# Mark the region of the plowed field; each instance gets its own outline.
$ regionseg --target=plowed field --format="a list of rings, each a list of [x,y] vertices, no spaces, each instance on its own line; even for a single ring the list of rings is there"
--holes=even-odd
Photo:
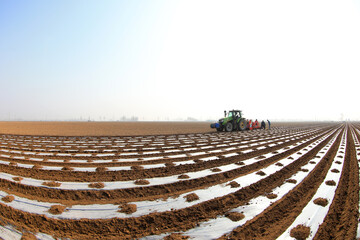
[[[33,135],[13,131],[16,135],[5,132],[0,137],[0,235],[5,239],[73,239],[314,239],[356,239],[359,214],[359,195],[360,123],[298,123],[292,124],[276,125],[269,130],[257,130],[231,133],[189,129],[183,133],[172,134],[165,132],[154,134],[146,133],[135,136],[116,136],[112,134],[92,134],[97,136],[61,136],[53,133]]]

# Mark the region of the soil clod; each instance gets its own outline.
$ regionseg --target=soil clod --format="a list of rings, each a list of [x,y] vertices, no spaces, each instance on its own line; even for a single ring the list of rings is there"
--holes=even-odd
[[[309,227],[302,225],[297,225],[295,228],[291,229],[290,234],[290,236],[296,239],[297,240],[305,240],[310,234],[310,227]]]
[[[66,208],[66,206],[60,205],[52,205],[48,211],[49,212],[52,214],[57,215],[58,215],[64,212]]]
[[[328,203],[328,200],[324,198],[318,198],[314,200],[314,202],[317,206],[318,205],[325,207]]]
[[[15,199],[14,196],[10,195],[8,195],[4,197],[1,199],[5,202],[8,202],[9,203],[13,201]]]
[[[131,214],[137,211],[137,205],[135,204],[131,204],[125,203],[127,204],[123,204],[119,206],[119,208],[118,212],[126,213],[127,214]]]
[[[199,198],[197,194],[193,193],[189,194],[183,197],[186,198],[186,201],[189,202],[195,201],[200,199]]]
[[[229,212],[225,214],[225,216],[234,222],[236,222],[241,220],[246,216],[242,213],[236,212]]]

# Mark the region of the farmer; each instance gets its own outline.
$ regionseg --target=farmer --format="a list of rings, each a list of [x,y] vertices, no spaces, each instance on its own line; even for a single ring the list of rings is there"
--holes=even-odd
[[[267,120],[269,126],[268,128],[270,131],[270,124],[271,124],[269,120]]]
[[[262,120],[261,125],[261,129],[266,129],[266,125],[264,121],[265,120]]]

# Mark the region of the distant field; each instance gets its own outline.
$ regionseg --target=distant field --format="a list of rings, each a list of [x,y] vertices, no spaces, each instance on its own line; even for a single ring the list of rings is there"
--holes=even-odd
[[[210,122],[54,122],[38,121],[30,122],[2,121],[4,122],[0,122],[0,134],[31,135],[60,136],[129,136],[148,135],[171,134],[201,133],[214,132],[215,130],[210,128]],[[305,123],[288,123],[281,122],[277,123],[272,123],[273,126],[303,126]]]
[[[208,122],[42,122],[0,122],[0,134],[32,135],[63,136],[126,136],[147,135],[170,134],[193,133],[203,133],[212,131]]]

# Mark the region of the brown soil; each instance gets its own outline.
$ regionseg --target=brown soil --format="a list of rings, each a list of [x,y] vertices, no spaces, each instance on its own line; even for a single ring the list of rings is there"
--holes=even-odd
[[[240,187],[240,184],[235,181],[231,181],[228,185],[232,186],[231,187],[231,188],[235,188]]]
[[[354,141],[350,133],[347,136],[347,144],[344,163],[341,177],[336,190],[334,199],[331,204],[328,213],[323,222],[320,226],[313,240],[338,239],[356,239],[357,228],[359,216],[359,177],[358,170],[359,168],[356,156]],[[360,139],[360,135],[355,131],[356,138]]]
[[[71,171],[74,169],[71,167],[63,167],[62,170],[65,171]]]
[[[210,170],[213,172],[221,172],[221,169],[219,168],[214,168]]]
[[[15,181],[21,182],[20,181],[24,179],[21,177],[14,177],[12,179]]]
[[[8,195],[4,197],[1,199],[5,202],[11,202],[15,199],[14,196],[10,195]]]
[[[272,193],[268,194],[265,196],[270,199],[274,199],[277,198],[277,195]]]
[[[101,189],[99,188],[104,188],[105,184],[104,186],[104,183],[99,182],[97,183],[90,183],[88,186],[91,188],[96,188]]]
[[[229,218],[231,220],[235,222],[242,220],[245,216],[243,213],[235,212],[229,212],[224,215]]]
[[[136,138],[81,138],[39,138],[43,140],[53,140],[64,145],[68,142],[78,141],[82,148],[68,144],[69,148],[57,150],[58,146],[52,147],[47,143],[41,144],[35,137],[33,143],[23,148],[22,144],[28,139],[21,136],[3,136],[3,140],[9,143],[2,149],[21,151],[12,153],[11,161],[28,164],[32,157],[39,158],[36,154],[27,156],[29,158],[14,158],[22,155],[21,150],[44,154],[48,151],[58,151],[55,157],[46,157],[47,161],[40,163],[46,166],[77,167],[82,166],[87,167],[106,168],[114,166],[140,166],[124,171],[104,171],[88,172],[66,171],[52,171],[41,169],[23,169],[18,166],[0,165],[0,171],[15,174],[22,177],[30,177],[50,181],[72,181],[100,183],[106,181],[122,181],[131,180],[136,181],[158,177],[179,175],[179,181],[169,184],[150,186],[137,186],[133,188],[109,190],[100,189],[82,190],[64,190],[53,188],[27,186],[17,182],[0,179],[0,188],[11,194],[41,201],[61,203],[63,208],[65,204],[79,204],[112,203],[120,205],[119,211],[133,211],[127,202],[164,199],[185,194],[186,201],[194,201],[200,198],[191,191],[229,182],[231,187],[240,187],[233,179],[247,174],[256,172],[260,173],[266,167],[288,157],[308,145],[315,142],[334,128],[324,127],[310,134],[305,132],[303,128],[295,128],[273,129],[269,131],[258,131],[235,133],[221,133],[163,136],[156,137],[152,136]],[[308,153],[301,154],[300,158],[270,175],[264,175],[263,179],[249,186],[237,189],[234,193],[199,203],[187,208],[162,212],[156,212],[139,217],[100,219],[80,219],[76,220],[51,218],[21,211],[0,203],[0,217],[8,222],[25,230],[41,231],[56,237],[75,239],[135,239],[149,235],[169,233],[168,239],[184,239],[188,238],[175,233],[196,227],[202,222],[224,215],[228,217],[232,209],[248,204],[250,200],[258,196],[272,196],[269,192],[282,184],[300,169],[308,164],[333,136],[332,135],[323,142],[312,147]],[[274,202],[270,207],[229,234],[226,238],[235,239],[276,239],[290,224],[312,197],[318,187],[322,182],[334,159],[339,141],[339,137],[334,145],[302,182],[282,198]],[[342,197],[342,211],[336,210],[336,214],[340,219],[330,224],[350,240],[354,231],[352,227],[354,217],[349,209],[357,203],[352,193],[359,193],[352,188],[345,188],[353,183],[358,183],[352,174],[348,174],[336,189]],[[255,151],[230,157],[223,157],[224,152],[212,153],[212,150],[224,150],[228,153],[240,153],[239,149],[227,151],[228,143],[244,142],[251,138],[262,142],[265,136],[274,142],[283,141],[274,147],[259,148],[257,145]],[[226,164],[237,163],[247,159],[260,157],[258,162],[224,172],[215,172],[208,176],[194,179],[186,179],[187,173],[208,169],[216,169]],[[181,146],[186,145],[199,148],[193,152],[199,151],[204,141],[213,147],[202,156],[193,156],[191,151],[184,151]],[[308,138],[313,135],[315,138],[287,151],[266,159],[260,158],[264,155],[292,145]],[[166,152],[166,148],[178,150],[187,157],[169,158]],[[278,140],[278,133],[291,135],[301,133],[295,140],[288,141]],[[346,167],[346,161],[352,162],[346,147],[343,175],[350,169],[358,169],[353,165]],[[158,168],[145,169],[139,165],[165,164]],[[220,159],[208,161],[202,161],[198,158],[216,156]],[[186,161],[192,160],[197,163],[174,165],[173,162]],[[91,156],[77,157],[74,153],[90,153]],[[95,142],[96,149],[80,142]],[[341,195],[340,186],[349,194],[348,198]],[[164,145],[158,146],[154,143],[159,139],[163,139]],[[138,158],[138,162],[127,162],[125,158]],[[115,147],[114,156],[107,156],[108,151]],[[74,163],[73,159],[87,160],[83,163]],[[50,161],[52,158],[65,160],[61,162]],[[103,164],[93,160],[110,160]],[[146,160],[147,157],[161,157],[153,160]],[[147,154],[146,151],[159,152],[154,154]],[[251,149],[242,146],[241,151]],[[238,216],[232,216],[233,219],[242,219]],[[117,147],[118,144],[124,144],[122,148]],[[352,221],[344,223],[347,218]],[[67,156],[60,156],[64,154],[71,154]],[[191,139],[192,143],[187,143]]]
[[[25,233],[24,232],[20,240],[37,240],[36,236],[28,232]]]
[[[306,226],[302,225],[298,225],[290,231],[290,236],[298,240],[305,240],[310,234],[310,228]]]
[[[40,165],[36,164],[31,168],[34,169],[41,169],[43,167]]]
[[[332,180],[329,180],[324,183],[327,185],[332,186],[336,186],[336,182]]]
[[[164,197],[163,194],[166,194],[188,190],[202,188],[211,185],[215,182],[219,183],[230,180],[240,175],[245,174],[264,167],[301,149],[304,145],[310,143],[304,143],[293,149],[288,152],[277,155],[262,161],[223,173],[216,174],[199,179],[194,179],[184,182],[161,186],[147,187],[145,193],[142,188],[132,189],[123,189],[108,191],[101,191],[95,192],[78,190],[76,193],[74,191],[60,190],[58,194],[54,195],[55,188],[51,190],[26,187],[22,185],[18,185],[4,181],[0,181],[0,187],[2,185],[20,196],[32,196],[37,199],[46,197],[46,201],[62,202],[64,204],[78,204],[81,202],[84,204],[95,201],[103,203],[121,199],[135,200],[134,196],[142,196],[143,198],[153,196]],[[208,161],[196,166],[183,165],[177,166],[180,171],[192,171],[194,168],[199,170],[213,166],[225,164],[232,162],[238,162],[238,158],[250,158],[257,154],[256,152],[240,155],[210,162]],[[147,177],[153,172],[164,171],[164,175],[153,175],[153,177],[158,176],[168,176],[169,170],[162,168],[149,169],[146,173]],[[92,178],[93,173],[89,172],[82,178],[78,179],[66,178],[66,180],[73,180],[86,181],[99,179],[100,177]],[[103,177],[110,177],[115,180],[124,180],[115,178],[120,176],[121,171],[116,171],[116,175],[111,175],[112,171],[106,173]],[[61,176],[63,180],[66,175],[72,176],[85,173],[71,172],[61,172]],[[136,177],[139,172],[135,172],[127,171],[130,177]],[[59,180],[60,176],[56,177],[55,172],[51,170],[51,175],[47,175],[48,177],[53,176]],[[28,174],[28,170],[22,172],[21,169],[15,169],[25,175]],[[172,174],[177,174],[176,169],[172,169]],[[313,142],[323,135],[320,135],[310,142]],[[260,154],[270,150],[260,150]],[[35,175],[38,176],[43,172],[36,172]],[[284,147],[279,144],[278,148]],[[286,144],[293,144],[291,141]],[[52,200],[55,195],[56,199]],[[81,199],[87,199],[85,201]],[[5,167],[6,165],[0,167]],[[301,140],[302,138],[297,139]]]
[[[328,200],[324,198],[318,198],[314,200],[314,203],[321,206],[325,207],[328,203]]]
[[[58,215],[64,212],[66,208],[66,206],[60,205],[52,205],[48,211],[49,212],[52,214],[57,215]]]
[[[147,185],[151,183],[149,181],[144,179],[139,179],[141,180],[136,180],[134,183],[137,185]]]
[[[185,240],[190,238],[188,236],[184,236],[180,234],[176,233],[172,233],[172,234],[163,238],[163,240]]]
[[[238,162],[239,159],[246,159],[250,157],[269,152],[269,150],[265,149],[260,151],[229,158],[221,158],[216,161],[203,162],[199,160],[197,164],[188,164],[174,167],[170,172],[168,168],[156,168],[149,170],[125,171],[112,171],[104,173],[94,172],[81,172],[67,171],[65,172],[45,170],[37,171],[14,167],[11,168],[5,165],[0,166],[0,170],[11,174],[15,173],[23,176],[40,178],[46,180],[58,180],[60,177],[64,181],[100,181],[116,181],[146,178],[151,177],[161,177],[173,174],[181,174],[195,168],[199,170],[221,166],[226,162],[230,163],[233,162]],[[80,165],[75,163],[67,163],[66,165],[90,167],[97,166],[96,164],[88,163],[84,163]],[[103,166],[125,166],[130,163],[125,162],[120,163],[112,163],[100,164]],[[152,160],[154,161],[142,162],[142,164],[148,164],[163,163],[165,160]],[[292,144],[291,140],[290,142],[276,146],[275,148],[280,148]],[[59,163],[49,162],[48,165],[51,166],[63,165],[64,163]],[[188,158],[178,158],[177,161],[186,160]],[[27,161],[21,160],[16,160],[22,163],[28,163]],[[213,154],[203,155],[205,156],[213,156]],[[270,160],[266,158],[265,162],[269,162]],[[294,152],[297,148],[290,151]],[[260,161],[259,165],[263,163]],[[136,164],[132,162],[131,164]],[[284,155],[282,154],[277,156]]]
[[[197,196],[195,193],[190,193],[192,194],[189,194],[183,197],[187,199],[186,200],[187,202],[191,202],[194,201],[199,200],[198,194]]]
[[[319,163],[315,169],[309,173],[305,179],[291,191],[278,201],[274,203],[258,216],[252,220],[247,221],[244,225],[233,230],[231,234],[222,237],[222,239],[228,238],[243,239],[241,238],[258,239],[274,239],[287,229],[287,228],[295,219],[297,215],[301,213],[302,210],[310,200],[325,177],[328,169],[330,168],[332,159],[334,158],[337,148],[340,144],[340,139],[341,135],[339,135],[335,143],[323,159]],[[328,139],[301,156],[298,160],[293,162],[286,167],[287,169],[282,169],[278,172],[283,172],[282,177],[273,181],[285,181],[291,172],[295,173],[298,169],[307,164],[330,139],[330,136]],[[270,185],[268,190],[272,189]],[[293,170],[289,172],[289,168]]]
[[[143,166],[135,165],[130,167],[132,168],[131,169],[135,171],[143,170],[145,168]]]
[[[176,165],[174,163],[170,162],[169,162],[164,165],[167,167],[173,167]]]
[[[200,133],[213,132],[216,130],[211,130],[208,122],[0,122],[0,130],[2,134],[36,135],[61,136],[134,136],[138,135],[169,134]]]
[[[130,214],[131,214],[137,211],[137,205],[135,204],[123,204],[119,206],[119,210],[118,211],[123,213]]]
[[[262,176],[263,176],[267,175],[262,171],[259,171],[255,174]]]
[[[57,187],[61,186],[61,183],[53,181],[48,181],[50,182],[45,182],[41,185],[43,185],[51,187]]]
[[[189,179],[190,177],[188,175],[184,174],[180,175],[179,174],[178,179]]]
[[[296,184],[297,182],[297,180],[293,179],[287,179],[286,182]]]
[[[97,167],[96,170],[96,172],[104,172],[108,170],[106,167]]]

